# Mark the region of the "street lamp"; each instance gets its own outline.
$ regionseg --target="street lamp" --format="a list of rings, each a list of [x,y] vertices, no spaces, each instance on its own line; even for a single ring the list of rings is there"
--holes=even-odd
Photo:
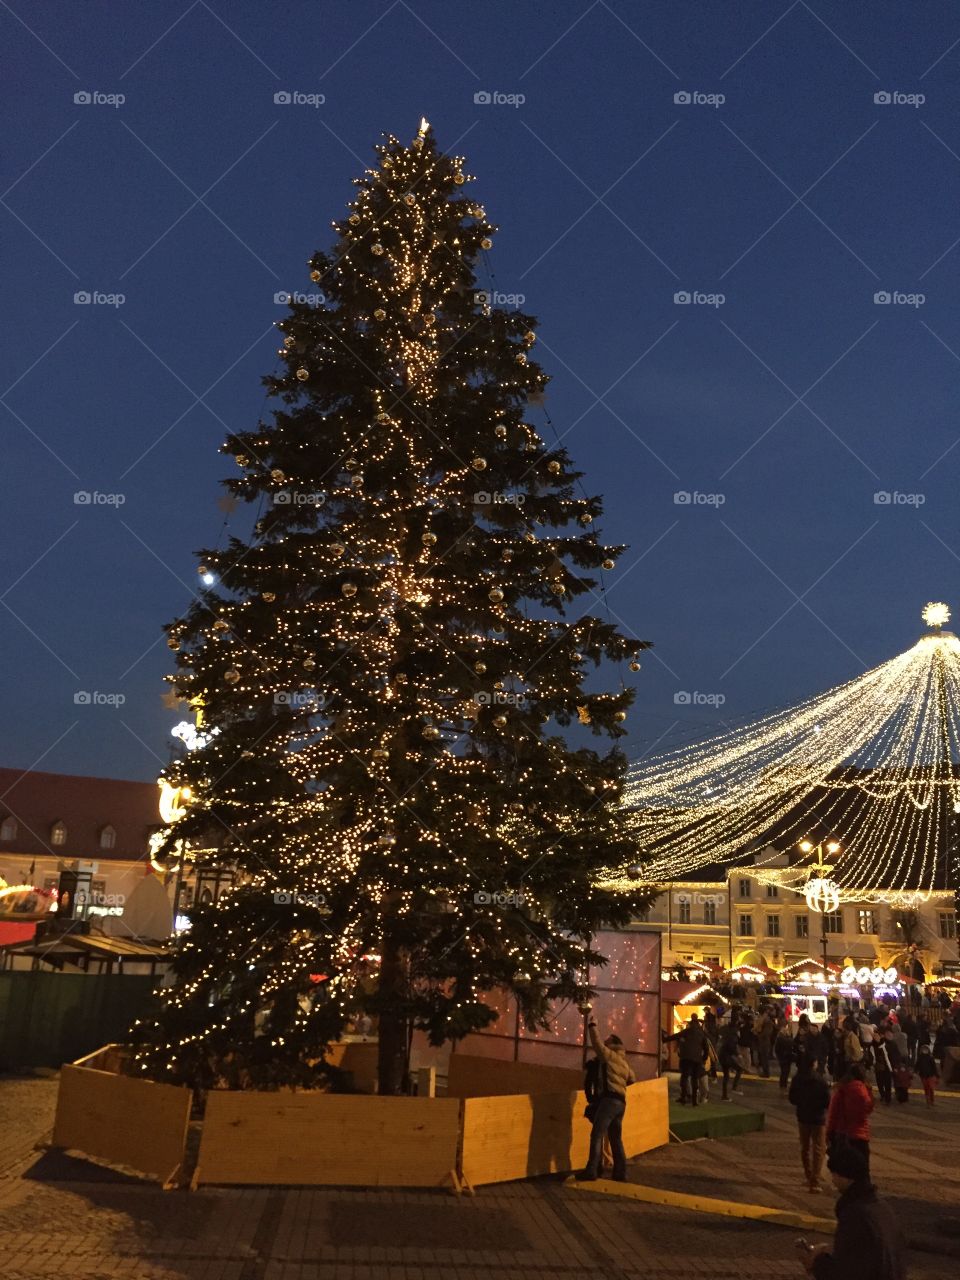
[[[803,889],[804,895],[809,909],[821,915],[822,924],[821,941],[824,980],[827,976],[827,951],[828,941],[825,924],[825,915],[838,910],[840,902],[840,893],[838,883],[826,877],[834,869],[832,864],[824,863],[824,849],[830,854],[840,853],[840,844],[834,840],[815,844],[805,839],[799,843],[799,848],[805,853],[816,851],[817,861],[809,867],[811,875]]]

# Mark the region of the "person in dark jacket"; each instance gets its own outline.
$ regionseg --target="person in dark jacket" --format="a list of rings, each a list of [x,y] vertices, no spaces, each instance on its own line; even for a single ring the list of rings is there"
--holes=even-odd
[[[734,1013],[728,1022],[721,1027],[718,1044],[718,1053],[719,1065],[722,1071],[722,1101],[729,1101],[729,1089],[730,1073],[734,1072],[733,1092],[737,1093],[742,1092],[740,1088],[742,1071],[740,1052],[739,1031],[738,1021]]]
[[[700,1079],[704,1072],[703,1064],[708,1054],[708,1043],[706,1034],[697,1014],[693,1014],[688,1024],[677,1036],[678,1054],[680,1070],[680,1102],[684,1105],[687,1101],[687,1089],[689,1084],[691,1102],[694,1107],[698,1105]]]
[[[813,1059],[805,1057],[800,1060],[797,1073],[789,1087],[789,1101],[795,1107],[801,1146],[801,1154],[806,1184],[811,1193],[821,1192],[821,1178],[826,1149],[826,1121],[830,1098],[830,1091],[822,1076],[815,1071]]]
[[[799,1257],[807,1272],[817,1280],[906,1280],[906,1270],[902,1245],[893,1216],[879,1198],[870,1180],[866,1161],[862,1153],[847,1146],[832,1153],[827,1166],[839,1195],[836,1207],[837,1227],[832,1245],[818,1248],[801,1241],[797,1247]]]
[[[779,1086],[782,1091],[787,1089],[791,1069],[794,1059],[794,1039],[788,1023],[784,1023],[777,1033],[774,1043],[774,1051],[780,1066]]]

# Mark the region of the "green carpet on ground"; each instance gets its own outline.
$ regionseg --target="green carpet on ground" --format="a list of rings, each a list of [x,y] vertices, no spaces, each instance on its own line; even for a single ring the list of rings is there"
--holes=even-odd
[[[764,1114],[729,1103],[709,1102],[700,1104],[695,1108],[689,1105],[685,1106],[671,1100],[669,1107],[669,1124],[671,1132],[679,1141],[687,1141],[698,1138],[723,1138],[764,1129]]]

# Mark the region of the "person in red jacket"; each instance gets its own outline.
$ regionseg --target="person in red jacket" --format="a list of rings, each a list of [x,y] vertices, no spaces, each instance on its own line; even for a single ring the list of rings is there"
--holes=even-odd
[[[869,1117],[875,1105],[871,1090],[866,1086],[863,1068],[857,1063],[848,1068],[832,1095],[827,1117],[827,1137],[828,1149],[831,1153],[844,1147],[851,1147],[863,1153],[869,1171],[870,1135]]]

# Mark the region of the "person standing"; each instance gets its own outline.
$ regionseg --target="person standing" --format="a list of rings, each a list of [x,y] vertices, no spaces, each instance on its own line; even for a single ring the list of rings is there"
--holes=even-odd
[[[939,1075],[937,1066],[929,1045],[919,1046],[917,1058],[916,1071],[923,1088],[927,1106],[935,1106],[935,1097],[936,1085]]]
[[[827,1136],[828,1150],[832,1153],[849,1147],[860,1151],[869,1166],[870,1151],[870,1128],[869,1117],[874,1108],[873,1097],[865,1082],[863,1069],[857,1064],[850,1066],[835,1089],[830,1101],[827,1118]]]
[[[774,1044],[774,1051],[780,1067],[779,1085],[781,1090],[787,1089],[794,1053],[794,1039],[791,1033],[790,1024],[785,1022],[778,1031]]]
[[[592,1017],[587,1024],[592,1047],[598,1058],[602,1060],[604,1081],[602,1094],[597,1098],[593,1117],[588,1161],[585,1169],[577,1178],[583,1181],[595,1181],[600,1173],[604,1140],[608,1137],[613,1161],[613,1180],[626,1182],[626,1157],[622,1139],[622,1122],[626,1107],[626,1089],[636,1078],[627,1058],[621,1038],[610,1034],[602,1042],[599,1036],[596,1022]]]
[[[789,1088],[788,1101],[795,1107],[801,1147],[801,1156],[807,1188],[813,1193],[821,1192],[821,1178],[826,1149],[826,1121],[831,1092],[822,1077],[816,1072],[814,1062],[810,1057],[804,1056],[799,1063],[797,1072]]]
[[[729,1083],[731,1070],[734,1074],[733,1087],[734,1094],[742,1092],[740,1088],[742,1069],[738,1021],[735,1011],[721,1029],[718,1044],[719,1065],[722,1072],[722,1101],[729,1101]]]
[[[839,1194],[836,1209],[837,1227],[832,1245],[815,1247],[803,1241],[796,1242],[798,1255],[805,1270],[817,1280],[907,1280],[903,1247],[893,1214],[880,1200],[869,1176],[869,1167],[861,1152],[848,1147],[831,1155],[828,1165],[834,1185]]]
[[[693,1106],[698,1106],[700,1077],[704,1072],[704,1063],[707,1052],[707,1039],[698,1015],[693,1013],[686,1027],[677,1036],[680,1073],[680,1104],[686,1104],[689,1085],[690,1099]]]
[[[874,1069],[878,1092],[882,1102],[889,1107],[892,1103],[893,1070],[884,1037],[876,1031],[873,1051]]]
[[[765,1007],[761,1012],[754,1024],[754,1034],[756,1042],[761,1077],[770,1078],[770,1061],[775,1029],[769,1010]]]

